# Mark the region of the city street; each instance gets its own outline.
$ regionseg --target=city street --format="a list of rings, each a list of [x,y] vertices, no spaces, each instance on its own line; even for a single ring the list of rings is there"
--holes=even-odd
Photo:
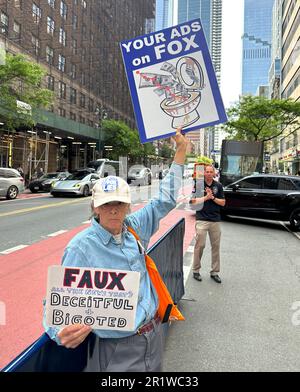
[[[56,233],[60,234],[77,226],[87,222],[91,215],[90,202],[90,197],[86,198],[78,197],[64,197],[54,198],[48,193],[44,193],[32,194],[28,189],[25,193],[20,195],[16,200],[8,201],[4,199],[0,199],[0,209],[1,229],[6,228],[1,232],[0,243],[0,254],[4,251],[6,252],[17,246],[22,246],[29,245]],[[145,186],[131,186],[132,192],[132,202],[135,209],[145,203],[151,196],[156,194],[159,183],[156,179],[151,187]]]

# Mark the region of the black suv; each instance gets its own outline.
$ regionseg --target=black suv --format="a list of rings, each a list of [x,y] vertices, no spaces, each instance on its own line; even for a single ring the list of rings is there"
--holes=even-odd
[[[264,175],[254,175],[245,177],[225,187],[224,189],[226,204],[222,211],[222,215],[233,215],[265,219],[285,221],[289,221],[292,230],[300,230],[300,177],[295,176],[273,175],[266,174]]]

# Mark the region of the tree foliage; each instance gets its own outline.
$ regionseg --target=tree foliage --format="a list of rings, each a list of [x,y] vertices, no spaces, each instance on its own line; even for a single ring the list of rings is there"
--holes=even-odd
[[[155,150],[152,144],[150,143],[141,144],[139,138],[138,132],[135,130],[133,130],[129,127],[122,121],[108,120],[104,120],[102,129],[103,131],[103,139],[106,145],[110,145],[113,146],[113,149],[108,156],[112,159],[117,159],[121,156],[130,156],[134,161],[138,158],[143,158],[154,154]]]
[[[296,102],[290,99],[268,99],[264,97],[252,96],[243,96],[240,101],[230,108],[227,113],[229,121],[225,124],[224,129],[230,136],[230,139],[252,141],[266,141],[274,139],[284,133],[287,129],[293,132],[300,128],[300,102]]]
[[[161,148],[160,153],[161,156],[165,158],[172,158],[174,155],[174,151],[168,144],[164,143]]]
[[[32,126],[34,123],[32,116],[32,112],[20,109],[17,104],[17,100],[30,105],[33,110],[37,108],[46,107],[53,101],[53,93],[49,90],[41,87],[41,83],[45,73],[44,69],[39,64],[29,61],[24,55],[16,55],[6,54],[5,64],[0,66],[0,120],[5,123],[6,129],[15,129],[21,126]]]

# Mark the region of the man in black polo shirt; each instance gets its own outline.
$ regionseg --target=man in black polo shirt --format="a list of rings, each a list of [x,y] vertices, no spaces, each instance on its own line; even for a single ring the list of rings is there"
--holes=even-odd
[[[218,182],[214,180],[215,170],[213,166],[207,165],[204,170],[204,196],[192,199],[192,203],[200,204],[196,212],[196,241],[194,249],[193,270],[193,277],[200,282],[202,279],[199,272],[201,267],[201,259],[205,245],[207,232],[208,232],[211,244],[212,260],[212,266],[210,274],[211,278],[217,283],[221,283],[221,280],[218,274],[220,270],[220,240],[221,236],[220,223],[221,218],[220,213],[221,207],[225,205],[224,193],[222,185]]]

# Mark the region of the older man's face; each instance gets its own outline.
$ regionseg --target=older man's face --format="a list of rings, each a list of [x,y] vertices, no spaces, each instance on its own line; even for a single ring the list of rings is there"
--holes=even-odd
[[[114,202],[107,203],[99,207],[95,208],[95,212],[99,217],[100,224],[109,232],[114,235],[121,233],[124,220],[126,215],[129,211],[129,204],[116,201]]]

